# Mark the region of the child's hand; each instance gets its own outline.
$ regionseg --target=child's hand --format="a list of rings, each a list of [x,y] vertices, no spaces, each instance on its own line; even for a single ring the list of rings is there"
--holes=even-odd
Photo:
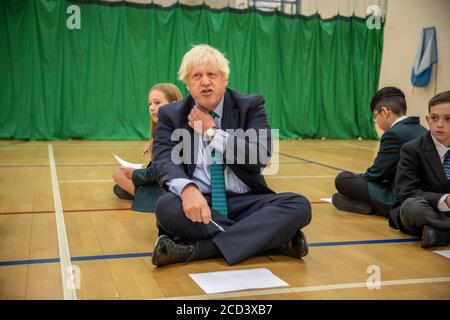
[[[120,169],[124,172],[125,176],[129,179],[131,179],[134,169],[133,168],[125,167],[121,166]]]

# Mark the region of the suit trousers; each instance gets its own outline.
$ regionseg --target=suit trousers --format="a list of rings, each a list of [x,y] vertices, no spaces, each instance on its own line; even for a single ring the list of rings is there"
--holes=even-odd
[[[409,198],[402,203],[399,215],[400,225],[400,229],[402,232],[416,236],[422,236],[422,230],[425,225],[428,225],[432,227],[450,232],[450,212],[441,212],[435,209],[422,197],[418,197],[414,198]]]
[[[338,192],[350,198],[367,203],[367,204],[371,205],[371,202],[368,189],[368,183],[359,175],[348,171],[344,171],[337,176],[335,180],[335,185]]]
[[[310,223],[311,219],[311,205],[305,197],[294,193],[262,194],[249,193],[241,194],[227,193],[228,213],[227,217],[211,209],[211,197],[208,193],[204,195],[210,206],[213,220],[224,228],[226,232],[222,232],[211,223],[207,224],[194,222],[188,219],[183,212],[181,198],[169,191],[158,199],[155,212],[160,233],[164,233],[172,237],[178,237],[191,241],[212,239],[223,255],[227,263],[231,265],[266,251],[278,248],[288,241],[297,231]]]

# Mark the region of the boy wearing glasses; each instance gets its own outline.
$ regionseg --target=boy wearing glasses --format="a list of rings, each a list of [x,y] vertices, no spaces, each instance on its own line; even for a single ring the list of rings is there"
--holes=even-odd
[[[365,173],[358,174],[346,171],[341,173],[336,177],[335,184],[338,192],[333,195],[332,202],[335,207],[340,210],[363,214],[376,214],[388,217],[390,209],[394,201],[394,193],[393,189],[396,171],[400,150],[403,144],[425,134],[427,130],[420,125],[419,117],[406,116],[407,107],[404,94],[400,89],[393,87],[386,87],[379,90],[372,99],[370,107],[375,121],[378,126],[384,133],[381,138],[379,150],[372,166],[367,169]]]
[[[395,204],[391,210],[390,223],[391,227],[398,229],[405,233],[421,237],[421,246],[425,248],[450,244],[450,116],[450,90],[434,96],[429,103],[429,113],[426,117],[430,130],[427,134],[404,145],[401,150],[395,183]]]

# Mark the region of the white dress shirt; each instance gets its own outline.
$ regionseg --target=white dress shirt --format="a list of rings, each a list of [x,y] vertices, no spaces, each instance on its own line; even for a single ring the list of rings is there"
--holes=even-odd
[[[403,116],[402,116],[396,119],[391,126],[391,128],[398,123],[409,117],[410,116],[405,115]]]
[[[214,111],[217,115],[214,120],[218,129],[214,137],[209,144],[204,142],[202,135],[201,135],[194,131],[195,134],[200,142],[198,145],[198,158],[197,163],[191,179],[179,178],[169,180],[166,183],[170,191],[180,196],[182,191],[187,185],[192,183],[196,185],[203,194],[207,194],[211,193],[211,184],[210,169],[211,157],[210,153],[213,147],[216,151],[216,156],[221,159],[224,152],[229,134],[225,131],[221,129],[221,123],[223,111],[224,96]],[[236,193],[248,193],[250,190],[234,173],[229,167],[225,166],[224,174],[225,178],[225,187],[226,191],[230,191]]]

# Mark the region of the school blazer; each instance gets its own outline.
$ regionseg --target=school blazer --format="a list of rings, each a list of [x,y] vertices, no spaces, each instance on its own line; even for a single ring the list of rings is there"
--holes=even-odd
[[[373,164],[362,176],[368,183],[368,188],[370,197],[380,213],[387,217],[389,216],[389,211],[394,201],[394,189],[395,177],[397,169],[397,165],[400,157],[400,150],[403,144],[421,136],[428,132],[424,127],[420,125],[420,121],[419,117],[409,117],[396,124],[382,135],[380,142],[380,147]]]
[[[423,197],[436,211],[440,198],[445,194],[450,193],[450,184],[446,176],[443,166],[429,131],[426,135],[409,142],[404,145],[401,150],[395,182],[395,202],[390,212],[390,218],[389,222],[391,227],[399,230],[399,224],[398,217],[401,205],[407,198]]]

